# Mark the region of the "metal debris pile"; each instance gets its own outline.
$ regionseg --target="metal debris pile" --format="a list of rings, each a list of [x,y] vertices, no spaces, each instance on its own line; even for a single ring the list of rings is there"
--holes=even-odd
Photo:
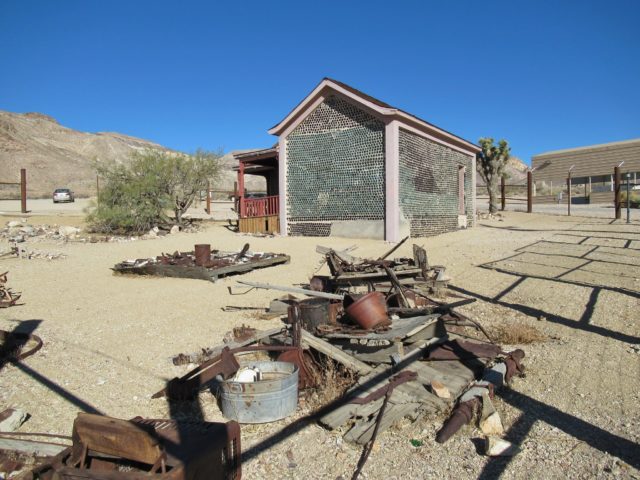
[[[152,275],[174,277],[203,279],[213,281],[228,275],[242,273],[258,268],[262,268],[280,264],[288,263],[290,259],[289,255],[260,252],[251,252],[249,244],[245,244],[241,251],[231,252],[212,250],[210,244],[197,244],[192,252],[181,252],[177,251],[172,254],[162,254],[154,258],[127,260],[115,265],[112,270],[118,273],[125,274]]]
[[[0,274],[0,308],[7,308],[16,305],[17,301],[20,299],[21,295],[20,293],[14,292],[8,287],[6,286],[7,280],[7,276],[8,272],[3,272],[5,273]]]
[[[19,243],[15,243],[8,248],[0,250],[0,258],[8,256],[16,257],[22,259],[41,259],[52,260],[63,259],[67,257],[66,254],[59,252],[51,252],[34,249],[29,249]]]

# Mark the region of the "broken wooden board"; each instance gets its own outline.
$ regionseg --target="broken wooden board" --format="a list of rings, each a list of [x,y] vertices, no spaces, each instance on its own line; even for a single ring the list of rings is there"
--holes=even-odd
[[[324,340],[316,337],[304,329],[301,329],[302,342],[312,348],[340,363],[350,369],[355,371],[360,374],[368,374],[373,368],[366,364],[337,348]]]
[[[378,333],[372,332],[361,334],[356,334],[352,332],[326,334],[324,336],[331,344],[363,362],[391,364],[391,355],[401,353],[406,346],[440,337],[443,342],[447,335],[446,329],[439,315],[423,315],[423,316],[393,320],[392,329]]]
[[[253,260],[216,268],[210,268],[192,265],[174,265],[158,263],[152,258],[148,263],[137,263],[123,262],[116,265],[112,268],[116,273],[125,274],[150,275],[169,277],[199,279],[207,280],[215,282],[218,279],[229,275],[246,273],[251,270],[289,263],[290,259],[289,255],[279,254],[269,254],[274,255],[263,259]]]
[[[415,372],[419,378],[395,388],[391,395],[379,427],[379,433],[403,418],[407,417],[414,420],[423,415],[436,413],[444,410],[447,405],[451,405],[468,387],[476,378],[474,370],[458,361],[449,361],[427,362],[416,360],[409,363],[402,370]],[[384,399],[379,399],[364,405],[348,403],[321,417],[320,423],[332,430],[353,422],[353,425],[344,436],[345,440],[365,445],[372,437],[378,412]],[[355,386],[346,393],[349,398],[364,397],[387,384],[390,377],[398,372],[388,365],[379,365],[367,375],[360,378]],[[446,400],[438,397],[430,391],[430,385],[434,380],[445,386],[451,394],[451,399]]]

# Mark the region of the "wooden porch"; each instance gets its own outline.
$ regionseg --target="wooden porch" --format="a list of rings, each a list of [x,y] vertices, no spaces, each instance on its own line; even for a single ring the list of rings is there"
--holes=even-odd
[[[264,233],[268,234],[279,233],[280,229],[279,220],[279,196],[278,173],[278,147],[240,154],[234,156],[240,162],[237,168],[238,174],[238,201],[237,205],[238,219],[238,231],[244,233]],[[263,176],[266,181],[266,196],[248,193],[245,188],[245,175],[256,175]]]

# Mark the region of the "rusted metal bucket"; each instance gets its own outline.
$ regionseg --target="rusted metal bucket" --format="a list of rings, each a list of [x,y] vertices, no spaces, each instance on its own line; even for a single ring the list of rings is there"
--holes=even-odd
[[[384,295],[380,292],[373,291],[361,297],[346,308],[346,313],[364,329],[368,330],[377,327],[390,324]]]
[[[319,298],[314,298],[300,301],[298,305],[300,315],[300,319],[302,327],[310,332],[314,332],[316,328],[321,325],[332,324],[336,324],[338,311],[340,304],[336,304],[327,299]]]
[[[210,262],[211,258],[211,244],[196,244],[194,248],[195,252],[195,264],[198,266],[206,266]]]

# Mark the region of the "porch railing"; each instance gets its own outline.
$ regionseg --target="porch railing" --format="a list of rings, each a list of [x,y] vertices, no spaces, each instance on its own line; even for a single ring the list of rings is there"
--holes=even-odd
[[[241,198],[241,218],[271,216],[278,215],[279,211],[279,195],[270,196],[254,199]]]

